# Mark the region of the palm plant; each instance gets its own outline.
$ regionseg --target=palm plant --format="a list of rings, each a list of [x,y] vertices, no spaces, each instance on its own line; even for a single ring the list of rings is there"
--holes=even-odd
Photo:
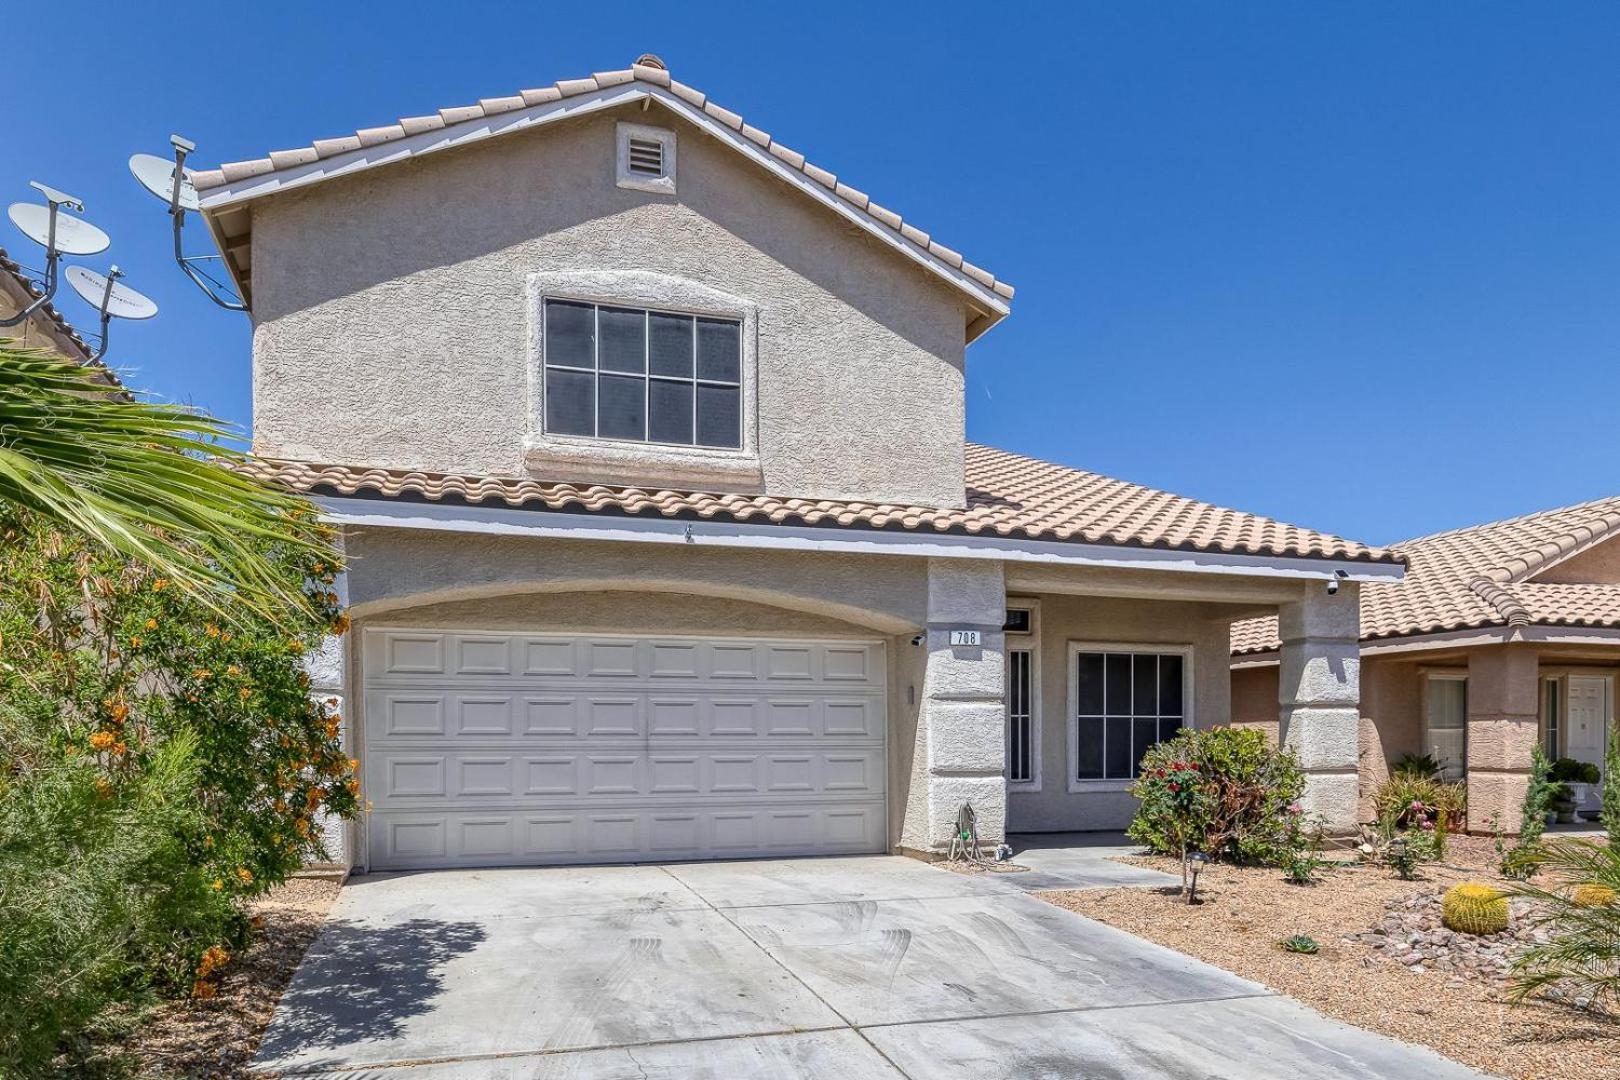
[[[230,468],[245,455],[224,442],[233,433],[223,422],[191,409],[113,394],[92,369],[0,339],[0,508],[19,507],[45,517],[116,552],[142,562],[227,615],[234,602],[274,618],[277,612],[304,608],[306,597],[289,587],[264,554],[261,541],[280,542],[307,549],[323,548],[325,541],[308,504]]]
[[[1620,848],[1578,840],[1544,845],[1541,868],[1552,873],[1557,883],[1547,888],[1526,884],[1514,886],[1508,892],[1538,901],[1527,917],[1534,928],[1550,930],[1550,940],[1527,949],[1514,960],[1513,996],[1517,999],[1554,989],[1563,997],[1587,1003],[1592,1008],[1613,1010],[1620,1005],[1620,906],[1612,902],[1592,904],[1583,897],[1602,890],[1585,890],[1577,896],[1579,886],[1601,886],[1620,891]]]

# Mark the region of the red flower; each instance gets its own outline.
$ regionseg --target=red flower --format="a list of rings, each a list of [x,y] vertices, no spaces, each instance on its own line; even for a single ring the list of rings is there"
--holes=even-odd
[[[1172,781],[1168,786],[1170,791],[1175,792],[1179,792],[1181,786],[1177,783]]]

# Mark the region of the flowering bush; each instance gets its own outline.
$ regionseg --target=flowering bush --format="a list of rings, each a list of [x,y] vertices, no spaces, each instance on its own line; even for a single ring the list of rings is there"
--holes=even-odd
[[[19,511],[0,512],[0,1075],[26,1075],[56,1048],[59,1036],[135,986],[152,985],[207,997],[216,973],[248,933],[241,902],[283,881],[309,857],[323,855],[316,814],[353,815],[359,784],[340,743],[340,720],[329,704],[312,699],[302,660],[328,636],[347,629],[332,586],[338,566],[329,554],[265,546],[291,588],[304,588],[311,608],[274,622],[243,607],[231,621],[142,566],[86,545]]]
[[[1262,733],[1252,729],[1214,728],[1181,731],[1172,739],[1150,748],[1142,759],[1139,776],[1130,789],[1141,803],[1128,831],[1131,838],[1162,854],[1179,854],[1182,843],[1213,858],[1244,862],[1280,864],[1285,853],[1293,850],[1306,833],[1287,811],[1304,793],[1304,775],[1293,753],[1271,747]],[[1197,789],[1196,797],[1180,797],[1190,783]]]

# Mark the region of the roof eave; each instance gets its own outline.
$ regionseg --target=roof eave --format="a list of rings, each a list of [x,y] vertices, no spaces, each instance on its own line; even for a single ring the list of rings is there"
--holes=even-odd
[[[975,340],[1011,312],[1009,299],[964,271],[961,257],[946,258],[888,225],[781,160],[743,134],[659,85],[637,81],[489,116],[481,116],[371,146],[363,146],[304,163],[223,182],[201,192],[200,209],[222,254],[225,248],[212,220],[220,214],[260,199],[487,139],[644,100],[653,101],[714,137],[966,294],[983,313],[967,327],[967,340]],[[226,258],[237,284],[241,285],[236,267]]]

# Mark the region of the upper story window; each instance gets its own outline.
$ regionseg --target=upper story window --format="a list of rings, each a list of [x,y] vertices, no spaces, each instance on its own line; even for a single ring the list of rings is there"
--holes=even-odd
[[[738,320],[562,300],[544,301],[544,424],[547,434],[584,436],[613,440],[740,450],[742,446],[741,324]]]

